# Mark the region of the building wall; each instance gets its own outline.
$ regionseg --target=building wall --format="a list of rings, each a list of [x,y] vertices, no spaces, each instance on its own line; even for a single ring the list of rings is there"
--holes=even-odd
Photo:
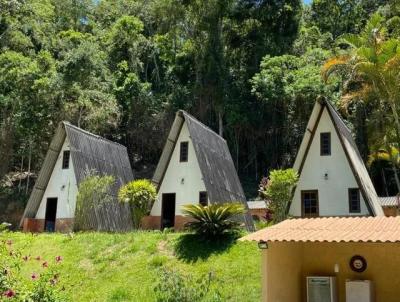
[[[199,200],[199,191],[206,191],[206,190],[199,165],[197,159],[193,145],[186,122],[184,122],[169,164],[159,190],[157,199],[152,208],[151,212],[151,216],[161,216],[162,198],[162,194],[167,193],[176,193],[176,207],[175,211],[176,215],[182,215],[181,209],[183,205],[190,204],[198,204]],[[189,141],[188,162],[180,162],[180,143],[184,141]]]
[[[361,213],[349,213],[348,188],[358,188],[357,183],[338,136],[326,108],[323,112],[303,167],[290,210],[290,214],[294,216],[301,216],[301,190],[318,190],[319,202],[319,216],[340,216],[363,215],[368,215],[368,210],[361,193],[360,194]],[[320,132],[331,132],[331,156],[320,156]],[[326,172],[328,175],[328,180],[324,178]]]
[[[301,301],[302,290],[301,289],[301,261],[299,261],[301,256],[301,246],[294,243],[278,243],[280,244],[269,243],[269,248],[262,251],[262,301],[275,302],[292,302]]]
[[[345,281],[349,279],[372,280],[375,291],[375,301],[398,302],[400,294],[400,279],[398,275],[400,267],[400,245],[396,243],[286,243],[269,243],[269,249],[263,252],[263,260],[267,265],[263,266],[263,302],[295,302],[306,301],[306,276],[336,276],[338,289],[338,301],[345,301]],[[350,270],[349,261],[353,255],[361,255],[367,260],[367,269],[362,273],[357,273]],[[335,263],[339,265],[339,273],[334,272]]]
[[[58,157],[47,187],[35,218],[38,219],[45,219],[47,198],[58,198],[56,219],[74,218],[75,207],[76,203],[76,198],[78,190],[71,157],[68,169],[62,169],[62,165],[63,151],[70,149],[68,138],[66,138],[62,147],[62,149]]]

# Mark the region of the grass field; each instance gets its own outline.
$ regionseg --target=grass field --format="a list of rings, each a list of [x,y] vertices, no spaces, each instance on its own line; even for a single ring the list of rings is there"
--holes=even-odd
[[[142,302],[155,301],[155,297],[153,289],[162,267],[198,278],[206,275],[211,272],[214,277],[213,286],[218,289],[223,301],[260,301],[261,290],[260,263],[260,253],[255,243],[225,241],[209,243],[200,242],[191,235],[175,233],[147,232],[133,232],[124,234],[88,233],[75,234],[72,236],[60,234],[45,234],[35,235],[20,233],[9,233],[2,236],[13,241],[14,245],[22,250],[24,254],[34,257],[40,256],[45,259],[52,259],[60,254],[63,258],[60,274],[60,279],[66,290],[67,296],[70,301],[138,301]],[[23,269],[28,278],[37,265],[33,262],[27,262]]]

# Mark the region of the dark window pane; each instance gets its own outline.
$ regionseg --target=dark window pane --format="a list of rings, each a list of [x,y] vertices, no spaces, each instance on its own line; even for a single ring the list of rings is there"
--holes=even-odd
[[[331,153],[331,133],[327,132],[325,133],[321,133],[320,136],[320,147],[321,155],[330,155]]]
[[[360,203],[360,193],[358,188],[350,188],[349,191],[349,212],[352,213],[359,213],[361,212]]]
[[[62,165],[62,169],[68,169],[69,167],[69,161],[70,155],[70,151],[66,150],[63,153]]]
[[[188,142],[181,142],[180,147],[180,162],[187,162],[188,160]]]
[[[318,207],[318,191],[304,191],[303,190],[302,195],[303,215],[307,217],[319,216]]]
[[[203,206],[207,206],[208,204],[208,198],[207,193],[206,191],[202,191],[200,192],[199,193],[199,204]]]

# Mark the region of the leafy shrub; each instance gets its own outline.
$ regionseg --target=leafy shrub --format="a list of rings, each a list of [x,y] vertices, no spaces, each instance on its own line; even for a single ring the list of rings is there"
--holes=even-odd
[[[80,183],[77,197],[74,226],[74,230],[87,230],[92,229],[96,227],[95,225],[91,225],[87,217],[88,213],[95,210],[104,204],[112,201],[112,197],[110,194],[111,187],[115,184],[115,178],[112,176],[102,176],[96,175],[94,171],[90,171],[82,182]]]
[[[24,256],[19,250],[15,248],[11,240],[0,240],[0,301],[5,301],[26,302],[30,301],[39,302],[59,302],[65,300],[61,288],[59,284],[60,278],[57,267],[63,259],[59,256],[52,261],[47,261],[40,256],[33,258],[29,256]],[[37,268],[36,272],[32,272],[29,279],[20,272],[24,264],[29,261],[33,261],[37,262]]]
[[[291,201],[292,197],[293,190],[298,182],[298,173],[293,169],[287,169],[285,170],[274,170],[270,172],[269,178],[262,180],[259,191],[261,196],[267,200],[267,202],[269,213],[272,213],[272,221],[275,223],[282,221],[286,219],[288,214],[288,207]]]
[[[157,195],[156,188],[149,180],[145,179],[138,179],[140,180],[135,180],[121,187],[118,196],[120,202],[125,202],[129,204],[132,212],[133,223],[136,228],[140,227],[141,220],[144,216],[148,214],[152,206],[156,199]]]
[[[211,284],[213,280],[211,273],[194,280],[192,276],[188,275],[183,275],[175,271],[162,269],[158,275],[159,276],[154,290],[157,302],[204,302],[208,301],[217,302],[222,301],[220,294],[211,288]]]
[[[233,218],[236,216],[242,214],[245,212],[243,205],[236,203],[227,203],[223,204],[214,204],[206,206],[198,205],[187,205],[183,207],[183,213],[188,216],[194,219],[194,221],[186,223],[186,227],[190,230],[201,236],[208,238],[214,238],[226,234],[235,233],[240,230],[240,223]]]

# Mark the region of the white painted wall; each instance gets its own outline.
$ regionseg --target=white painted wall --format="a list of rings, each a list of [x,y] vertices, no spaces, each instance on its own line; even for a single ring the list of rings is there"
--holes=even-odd
[[[36,215],[36,219],[45,219],[47,198],[58,198],[57,211],[56,218],[74,218],[74,214],[78,189],[74,172],[71,156],[70,157],[69,169],[62,169],[62,165],[63,151],[70,149],[68,138],[66,138],[63,144],[62,149],[58,157],[53,171],[47,187]]]
[[[363,215],[368,215],[369,213],[361,193],[360,196],[361,213],[349,213],[348,188],[357,188],[358,186],[336,131],[326,108],[324,108],[319,124],[312,142],[294,195],[289,214],[295,216],[301,216],[301,190],[318,190],[319,204],[319,216],[340,216]],[[320,156],[320,132],[331,132],[331,156]],[[328,175],[328,181],[324,177],[326,172]]]
[[[176,204],[175,215],[182,215],[181,206],[188,204],[199,204],[199,191],[206,191],[206,190],[191,138],[190,137],[188,128],[186,122],[184,122],[176,144],[168,167],[160,187],[157,199],[151,210],[151,216],[161,216],[162,200],[162,194],[167,193],[176,193]],[[189,141],[188,156],[188,162],[180,162],[180,143],[184,141]],[[182,178],[184,181],[182,184]]]

